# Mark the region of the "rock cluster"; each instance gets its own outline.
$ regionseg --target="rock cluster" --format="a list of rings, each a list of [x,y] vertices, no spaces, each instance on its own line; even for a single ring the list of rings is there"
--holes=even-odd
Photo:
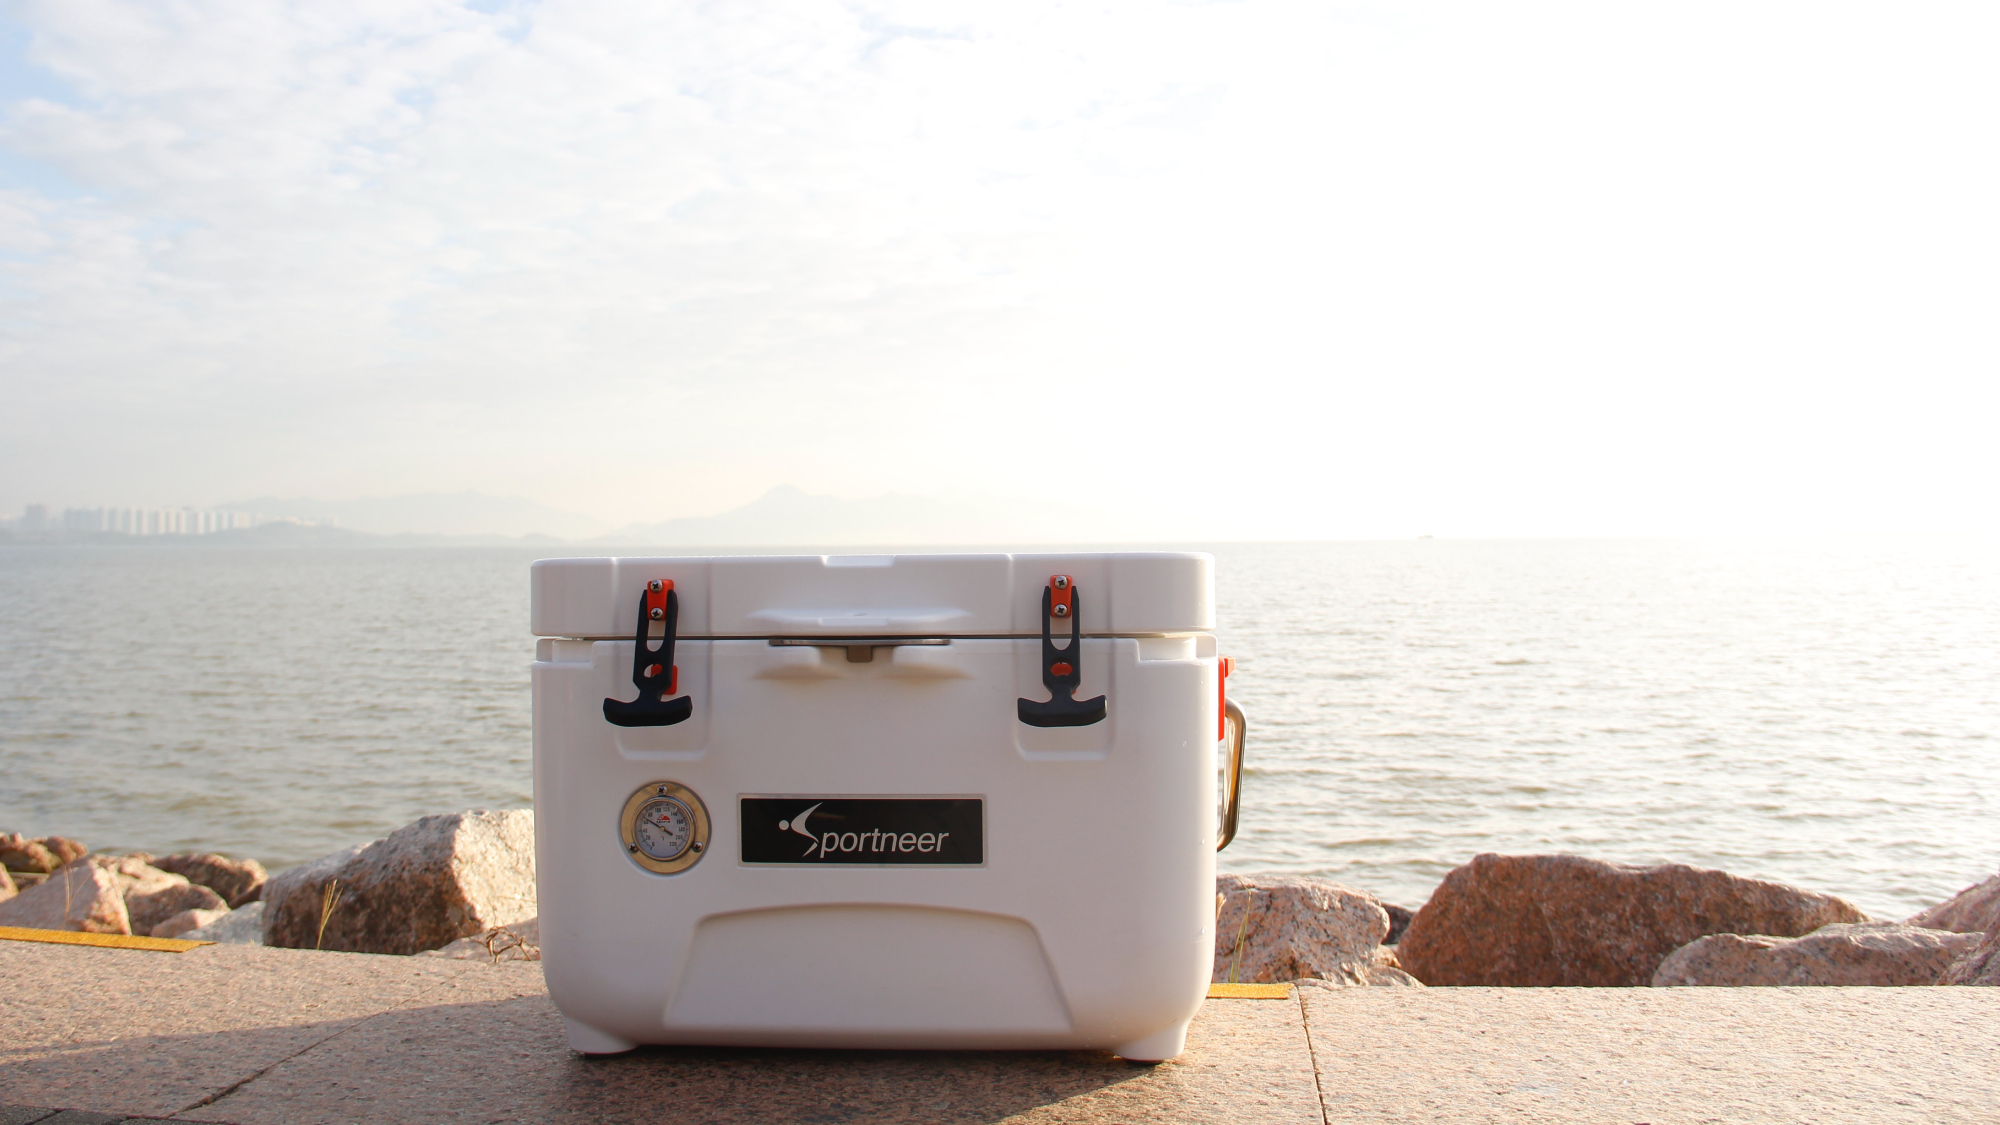
[[[405,955],[439,948],[462,938],[537,916],[532,811],[507,812],[472,811],[424,817],[384,838],[330,855],[273,876],[264,886],[263,940],[265,945]]]
[[[11,833],[0,837],[0,866],[17,873],[45,875],[87,854],[87,849],[80,843],[72,839],[56,836],[33,839]]]
[[[2000,874],[1902,923],[1872,922],[1843,899],[1681,864],[1640,868],[1565,855],[1479,857],[1450,873],[1416,914],[1325,878],[1278,875],[1220,875],[1212,980],[1315,987],[1462,985],[1534,986],[2000,985]],[[493,961],[539,961],[532,812],[471,811],[423,818],[380,840],[346,849],[268,878],[260,864],[211,854],[94,856],[73,839],[0,835],[0,925]]]
[[[1865,914],[1844,900],[1791,887],[1683,865],[1637,867],[1566,855],[1506,856],[1486,854],[1450,872],[1415,916],[1397,949],[1403,968],[1428,985],[1552,986],[1646,986],[1668,954],[1699,937],[1718,933],[1802,935],[1829,923],[1866,921]]]
[[[1219,982],[1273,983],[1308,979],[1335,986],[1406,985],[1417,983],[1396,965],[1393,954],[1384,956],[1382,943],[1390,929],[1389,914],[1373,895],[1332,881],[1306,877],[1266,875],[1221,875],[1217,881],[1219,904],[1212,980]]]
[[[91,855],[82,843],[62,837],[26,838],[13,834],[0,838],[0,858],[28,885],[11,894],[0,893],[0,925],[100,933],[174,936],[216,921],[231,910],[224,894],[208,883],[220,880],[226,890],[244,893],[243,880],[228,875],[253,869],[260,877],[262,870],[254,861],[238,861],[215,855],[179,857],[190,875],[163,869],[144,853],[119,856]]]
[[[1978,945],[1983,934],[1965,934],[1888,922],[1827,925],[1801,937],[1725,934],[1707,935],[1674,951],[1662,963],[1650,982],[1656,987],[1677,986],[1909,986],[1933,984],[1955,961]]]

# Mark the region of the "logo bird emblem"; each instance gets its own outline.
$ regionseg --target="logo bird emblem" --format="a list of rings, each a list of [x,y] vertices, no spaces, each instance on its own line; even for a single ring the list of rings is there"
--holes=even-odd
[[[787,822],[781,820],[779,827],[781,831],[788,830],[806,837],[811,843],[804,856],[811,856],[819,848],[819,843],[807,826],[807,820],[824,802],[818,802]]]

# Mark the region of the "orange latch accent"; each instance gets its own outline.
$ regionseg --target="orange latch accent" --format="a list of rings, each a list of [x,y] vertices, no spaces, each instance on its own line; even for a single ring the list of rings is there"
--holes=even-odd
[[[670,671],[669,684],[664,690],[666,695],[673,695],[677,690],[678,667],[674,666]],[[647,667],[646,674],[650,679],[661,675],[662,667],[658,664],[654,664]]]
[[[1228,657],[1220,657],[1218,663],[1218,742],[1226,737],[1226,682],[1233,669],[1233,660]]]
[[[1073,611],[1074,605],[1073,601],[1074,583],[1068,575],[1054,575],[1049,579],[1050,601],[1050,615],[1059,618],[1068,618]]]
[[[674,581],[666,579],[655,579],[648,582],[645,594],[647,618],[653,621],[664,620],[668,593],[674,590]],[[674,667],[668,670],[669,682],[663,692],[662,698],[677,693],[678,667]],[[662,669],[658,663],[647,667],[647,677],[652,678],[661,675]]]

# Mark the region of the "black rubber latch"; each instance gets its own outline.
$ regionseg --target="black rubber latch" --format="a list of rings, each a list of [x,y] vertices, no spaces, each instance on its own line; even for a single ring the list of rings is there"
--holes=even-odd
[[[669,588],[665,593],[663,612],[664,634],[657,649],[649,648],[648,628],[651,623],[647,597],[641,596],[635,633],[632,680],[639,692],[637,700],[626,702],[607,697],[603,701],[603,712],[607,722],[624,727],[669,726],[685,721],[692,713],[691,696],[667,697],[677,685],[674,654],[678,606],[677,592]]]
[[[1051,700],[1043,702],[1017,698],[1017,713],[1021,723],[1039,727],[1087,726],[1103,720],[1107,713],[1106,697],[1102,696],[1080,701],[1073,698],[1081,680],[1080,595],[1072,585],[1069,592],[1070,641],[1066,648],[1056,649],[1051,634],[1051,589],[1044,587],[1041,605],[1042,611],[1041,663],[1043,684],[1051,693]]]

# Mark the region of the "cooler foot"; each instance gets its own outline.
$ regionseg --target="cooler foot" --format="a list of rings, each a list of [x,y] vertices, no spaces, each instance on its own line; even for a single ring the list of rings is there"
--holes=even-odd
[[[1114,1047],[1111,1052],[1131,1062],[1154,1063],[1168,1060],[1183,1052],[1185,1047],[1188,1023],[1182,1022],[1150,1035]]]
[[[572,1049],[586,1055],[613,1055],[633,1050],[638,1044],[568,1018],[564,1017],[568,1043]]]

